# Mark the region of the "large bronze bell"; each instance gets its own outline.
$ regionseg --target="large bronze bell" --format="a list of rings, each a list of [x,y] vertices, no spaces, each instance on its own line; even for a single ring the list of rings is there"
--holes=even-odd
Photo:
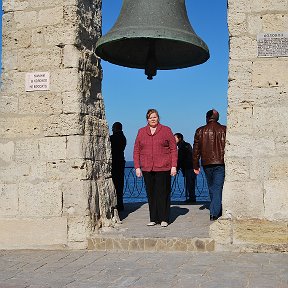
[[[96,44],[96,54],[103,59],[114,64],[127,67],[144,69],[148,79],[152,79],[156,74],[157,70],[165,70],[189,67],[204,63],[209,59],[209,49],[202,39],[197,36],[192,27],[188,18],[185,4],[185,0],[123,0],[121,11],[117,21],[109,32],[98,40]]]

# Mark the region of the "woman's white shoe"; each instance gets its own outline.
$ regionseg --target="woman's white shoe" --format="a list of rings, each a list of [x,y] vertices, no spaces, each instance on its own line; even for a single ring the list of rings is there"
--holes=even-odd
[[[146,225],[149,226],[155,226],[157,224],[154,222],[150,222]]]
[[[168,225],[168,223],[164,221],[161,222],[161,227],[167,227]]]

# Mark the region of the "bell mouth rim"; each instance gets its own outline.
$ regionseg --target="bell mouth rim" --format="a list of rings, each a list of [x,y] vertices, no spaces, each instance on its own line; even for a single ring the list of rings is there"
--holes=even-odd
[[[124,28],[118,29],[112,29],[107,33],[98,39],[96,43],[96,49],[104,43],[109,42],[120,41],[126,39],[137,39],[141,38],[148,39],[160,39],[173,41],[173,40],[192,44],[201,47],[209,53],[209,49],[206,43],[196,34],[192,28],[188,31],[172,28],[167,29],[167,27],[157,26],[145,26],[144,28],[140,28],[137,26],[129,26]],[[174,38],[177,34],[177,40]],[[187,37],[182,37],[185,35]],[[173,34],[170,32],[174,32]],[[191,43],[193,40],[193,44]],[[145,29],[145,31],[142,30]]]
[[[102,59],[116,65],[118,65],[130,68],[143,69],[145,68],[145,64],[142,60],[140,65],[132,61],[128,61],[121,59],[120,61],[117,56],[113,56],[107,52],[107,46],[114,45],[125,46],[120,43],[127,43],[127,40],[132,41],[138,41],[145,40],[143,41],[158,40],[164,42],[176,43],[182,45],[185,43],[186,48],[193,52],[189,53],[189,57],[185,58],[185,61],[175,62],[169,65],[164,65],[157,63],[157,70],[166,70],[179,69],[186,68],[199,65],[204,63],[210,58],[210,54],[207,45],[203,47],[199,43],[199,45],[186,41],[175,40],[175,39],[143,37],[116,37],[120,39],[115,39],[111,41],[106,41],[96,46],[96,55]],[[198,57],[196,59],[193,55],[193,53],[197,53]]]

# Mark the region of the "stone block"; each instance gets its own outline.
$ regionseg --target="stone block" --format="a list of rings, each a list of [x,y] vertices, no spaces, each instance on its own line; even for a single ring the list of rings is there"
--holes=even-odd
[[[40,159],[42,161],[48,161],[66,159],[67,150],[66,149],[66,137],[47,137],[39,139],[39,143]]]
[[[4,217],[11,216],[16,216],[18,213],[18,193],[17,184],[0,184],[0,216],[6,216]],[[2,236],[2,230],[1,232],[1,238]]]
[[[79,66],[79,62],[81,55],[80,51],[73,45],[65,45],[63,52],[63,62],[64,68],[78,68]]]
[[[274,245],[279,244],[288,244],[287,231],[287,223],[283,222],[274,221],[270,221],[262,219],[244,219],[242,220],[233,221],[233,244],[241,244],[248,245],[248,243],[261,244],[270,244]]]
[[[60,160],[52,161],[47,163],[47,176],[49,180],[84,180],[91,179],[93,174],[97,172],[93,171],[93,166],[91,161],[84,160],[78,159],[74,159],[76,160]]]
[[[231,83],[230,81],[229,90],[229,107],[236,107],[240,104],[256,106],[267,107],[277,107],[288,106],[287,88],[283,87],[270,87],[272,88],[264,87],[256,87],[250,88],[246,87],[242,87],[241,82],[235,81],[231,81],[237,83],[232,87]]]
[[[11,50],[13,46],[13,50],[23,48],[29,48],[31,44],[32,39],[32,35],[30,30],[23,31],[21,30],[16,30],[14,31],[8,30],[2,32],[2,44],[3,50],[8,49],[5,47],[10,47],[10,48]]]
[[[41,9],[38,13],[37,25],[39,28],[39,26],[58,25],[62,23],[63,23],[64,19],[63,10],[63,6],[59,5],[60,3],[58,2],[56,7]],[[40,7],[43,8],[43,7],[44,6]],[[53,15],[53,17],[50,16]]]
[[[32,182],[46,181],[47,179],[47,173],[46,162],[42,161],[43,162],[39,161],[38,162],[32,163],[30,165],[29,175],[25,177],[26,179],[24,180]]]
[[[56,27],[52,26],[42,27],[40,31],[44,36],[44,40],[46,45],[50,46],[54,46],[71,45],[75,44],[76,34],[76,29],[74,25],[72,24],[63,24],[61,25],[57,25]]]
[[[245,88],[246,87],[251,86],[252,76],[251,78],[252,68],[252,61],[246,61],[230,60],[229,65],[229,85],[231,85],[231,81],[236,81],[236,85],[238,83],[243,90],[243,84]]]
[[[257,56],[257,42],[256,38],[250,38],[246,36],[241,36],[243,37],[231,37],[230,40],[230,59],[235,60],[235,59],[240,60],[238,59],[244,60],[248,60],[255,59]]]
[[[79,115],[75,114],[61,114],[59,115],[52,115],[46,118],[46,119],[43,125],[44,136],[48,137],[49,136],[60,136],[77,135],[81,135],[83,134],[84,124]]]
[[[18,191],[19,199],[19,214],[25,217],[39,217],[37,218],[52,216],[54,217],[61,216],[62,210],[62,194],[59,182],[46,182],[38,181],[32,183],[27,183],[23,182],[19,183]]]
[[[282,156],[282,157],[278,155],[272,156],[267,156],[263,155],[262,157],[256,158],[251,159],[250,175],[251,179],[268,180],[273,180],[288,179],[288,156]]]
[[[85,140],[84,136],[80,136],[74,135],[76,136],[68,136],[67,139],[67,159],[84,158],[85,158],[85,145],[84,147]]]
[[[1,233],[0,242],[0,249],[64,249],[67,245],[67,219],[64,217],[54,217],[52,218],[37,218],[39,219],[31,218],[25,218],[21,219],[13,218],[4,218],[0,219],[0,229]]]
[[[97,116],[87,115],[85,117],[85,124],[86,122],[85,129],[85,133],[86,135],[90,135],[106,137],[109,135],[109,129],[108,124],[105,118],[103,119],[99,119]]]
[[[232,221],[228,219],[220,219],[212,223],[212,225],[210,225],[209,236],[213,239],[214,239],[217,244],[231,244],[232,242]]]
[[[275,155],[275,143],[273,137],[268,137],[261,136],[264,138],[257,137],[253,135],[237,134],[239,135],[233,134],[227,134],[226,139],[225,153],[225,157],[250,157],[254,156],[258,157],[270,155]],[[228,128],[229,130],[229,125]]]
[[[94,161],[100,161],[111,158],[111,149],[109,139],[106,138],[108,137],[101,137],[93,135],[88,135],[84,137],[83,147],[82,145],[83,152],[82,154],[85,159],[91,159]],[[105,149],[102,148],[105,147]]]
[[[90,187],[88,181],[84,181],[78,180],[80,181],[72,181],[68,183],[64,183],[62,186],[63,200],[63,212],[67,214],[72,215],[73,218],[77,215],[89,215],[89,204],[91,200],[89,193],[90,193]]]
[[[44,70],[53,73],[54,69],[59,67],[61,65],[62,57],[62,53],[60,48],[56,47],[49,49],[42,48],[38,48],[22,49],[18,51],[18,69],[21,71],[42,71]]]
[[[4,143],[0,143],[0,160],[1,162],[10,163],[12,162],[14,157],[15,151],[15,143],[12,141],[11,141]]]
[[[76,3],[74,5],[72,4],[67,4],[63,7],[63,11],[64,23],[68,23],[66,24],[73,23],[78,23],[79,15],[82,12],[79,12],[79,8],[75,5]],[[78,6],[80,5],[77,2]],[[75,2],[77,1],[75,0],[74,0]]]
[[[29,7],[29,2],[24,0],[25,1],[13,0],[14,1],[8,0],[3,0],[2,3],[2,5],[3,11],[7,12],[10,11],[14,11],[23,10]]]
[[[277,180],[264,181],[264,188],[265,192],[264,196],[265,218],[269,220],[282,220],[284,221],[288,219],[288,195],[287,191],[288,183],[288,162],[286,159],[286,180],[284,177]],[[287,228],[287,244],[288,242],[288,226]]]
[[[17,113],[18,111],[18,97],[12,96],[5,96],[2,92],[2,96],[0,93],[0,113],[7,114],[13,113]]]
[[[251,1],[247,0],[241,0],[237,1],[233,0],[228,0],[228,9],[229,15],[230,13],[232,18],[235,13],[243,12],[242,13],[252,12],[251,11]]]
[[[15,31],[16,29],[16,27],[14,19],[14,14],[12,13],[6,13],[2,14],[2,33],[10,31]],[[4,6],[4,3],[3,4]],[[11,47],[10,48],[11,50]]]
[[[7,47],[3,49],[2,50],[2,69],[6,71],[16,70],[17,69],[18,61],[18,50],[11,50],[11,48],[7,49]]]
[[[18,163],[25,163],[29,164],[30,163],[37,162],[39,158],[40,153],[39,152],[39,143],[38,139],[27,139],[23,140],[17,140],[15,146],[15,162]]]
[[[275,138],[276,152],[278,155],[282,155],[287,156],[288,154],[288,136],[284,136],[285,135],[281,136],[276,136]]]
[[[230,13],[228,14],[229,30],[229,34],[234,36],[239,35],[240,35],[247,32],[246,15],[247,14],[243,13],[239,12],[241,13]]]
[[[16,25],[16,29],[30,29],[37,26],[37,12],[35,11],[30,11],[24,10],[26,11],[15,11],[14,14],[14,18]]]
[[[13,71],[3,72],[2,75],[2,84],[1,86],[2,96],[4,92],[6,96],[7,95],[11,95],[18,96],[19,94],[20,93],[25,91],[25,77],[26,73],[24,72],[20,72],[12,70]]]
[[[229,132],[233,134],[235,133],[244,134],[253,134],[253,107],[250,103],[246,103],[244,104],[236,106],[238,107],[233,107],[229,106],[228,109],[228,122]]]
[[[88,245],[88,241],[87,239],[90,233],[91,229],[90,224],[91,226],[91,222],[89,216],[84,216],[82,217],[69,217],[68,222],[68,240],[72,242],[83,242],[87,244],[85,245]]]
[[[21,164],[14,162],[13,163],[7,166],[1,165],[0,168],[0,179],[5,181],[5,183],[14,183],[17,181],[24,181],[30,174],[30,165],[26,163],[27,164]]]
[[[277,135],[288,136],[288,132],[287,125],[288,116],[286,112],[288,107],[283,106],[281,107],[256,107],[252,110],[254,115],[253,117],[254,135],[257,137],[262,136],[266,136],[270,137],[274,140]],[[282,115],[278,118],[277,115]]]
[[[0,118],[0,137],[3,139],[12,139],[24,137],[30,137],[39,135],[41,132],[42,127],[41,126],[41,120],[43,120],[39,117],[29,117],[31,116],[15,118],[11,116],[11,117],[4,118]]]
[[[252,35],[255,35],[255,38],[258,33],[263,33],[263,15],[261,14],[251,14],[247,16],[247,32]]]
[[[263,184],[259,181],[255,181],[235,182],[231,182],[225,181],[223,191],[223,201],[222,199],[223,207],[223,211],[228,210],[233,218],[241,217],[252,218],[262,218],[264,215],[264,207],[263,203],[264,199],[264,193]]]
[[[85,111],[84,102],[84,101],[83,97],[81,93],[77,91],[72,91],[68,92],[64,92],[62,95],[63,107],[63,113],[80,113]]]
[[[33,91],[19,96],[19,114],[41,114],[45,115],[58,114],[62,113],[62,103],[61,96],[57,94],[51,93],[47,91]]]
[[[52,0],[48,1],[44,0],[29,0],[29,3],[30,7],[35,9],[36,8],[51,7],[55,7],[60,5],[58,4],[69,5],[76,5],[78,2],[78,0],[60,0],[62,1],[56,0]]]
[[[259,33],[263,31],[268,32],[272,32],[270,31],[276,32],[280,32],[287,31],[288,24],[288,20],[287,9],[286,11],[282,11],[284,12],[280,14],[267,14],[263,15],[262,22],[263,20],[263,27],[262,31],[259,31]],[[285,26],[286,28],[286,29],[284,28]]]
[[[241,158],[243,157],[228,157],[225,161],[225,180],[230,182],[239,181],[247,181],[251,178],[249,178],[250,174],[250,166],[251,158],[249,157]]]
[[[252,85],[258,87],[275,87],[284,86],[284,87],[288,85],[288,80],[286,76],[288,73],[288,60],[282,58],[280,59],[273,59],[275,58],[269,59],[258,58],[258,60],[253,63],[252,81]]]
[[[80,80],[79,76],[78,69],[72,68],[62,69],[54,70],[50,75],[50,88],[51,92],[56,92],[60,93],[67,92],[78,91],[79,80]]]
[[[249,1],[251,8],[254,13],[257,12],[263,12],[272,11],[270,12],[278,11],[282,11],[287,13],[287,0],[263,0],[259,1]]]

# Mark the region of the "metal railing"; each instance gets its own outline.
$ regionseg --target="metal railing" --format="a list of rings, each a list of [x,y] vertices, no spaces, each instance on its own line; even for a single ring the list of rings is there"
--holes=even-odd
[[[133,202],[139,200],[147,200],[145,186],[143,177],[138,178],[136,176],[134,167],[125,167],[124,188],[124,201]],[[171,186],[171,199],[175,201],[179,200],[179,201],[187,199],[187,195],[185,195],[185,190],[186,192],[185,185],[186,185],[185,180],[181,171],[174,177],[172,177]],[[197,201],[209,201],[209,194],[207,185],[205,175],[202,171],[204,170],[201,168],[200,173],[196,178],[195,183],[195,192]]]

